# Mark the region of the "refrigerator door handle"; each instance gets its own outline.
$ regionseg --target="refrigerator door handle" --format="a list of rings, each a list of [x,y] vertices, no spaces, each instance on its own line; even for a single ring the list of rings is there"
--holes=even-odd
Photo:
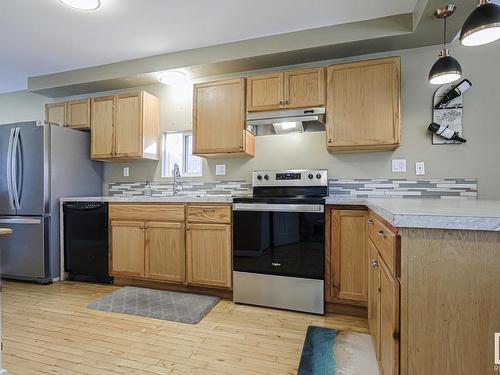
[[[13,142],[14,138],[15,128],[12,128],[10,131],[7,154],[7,177],[6,175],[7,181],[7,187],[9,199],[9,204],[11,209],[15,209],[13,194],[12,183],[12,160]]]
[[[13,192],[15,208],[18,210],[20,209],[19,194],[17,180],[18,182],[18,165],[17,161],[19,146],[19,139],[20,127],[16,127],[14,135],[13,146],[11,160],[12,164],[11,171],[12,188]]]
[[[42,223],[42,219],[36,218],[9,218],[7,219],[0,219],[0,224],[40,224]]]

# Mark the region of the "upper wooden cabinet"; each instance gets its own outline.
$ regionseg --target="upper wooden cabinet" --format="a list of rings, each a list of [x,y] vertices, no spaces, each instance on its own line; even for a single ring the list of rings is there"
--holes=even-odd
[[[247,112],[267,111],[281,109],[287,109],[323,106],[325,105],[325,68],[310,68],[299,70],[270,74],[247,77]]]
[[[57,124],[60,126],[65,126],[66,122],[66,102],[61,102],[57,103],[51,103],[45,105],[45,120],[48,122]]]
[[[397,148],[400,143],[400,57],[390,57],[386,58],[338,65],[328,67],[327,82],[327,106],[326,110],[327,118],[327,148],[331,151],[384,150]]]
[[[193,154],[208,157],[253,156],[255,151],[254,135],[245,130],[245,80],[241,78],[228,80],[198,84],[194,86],[193,117]]]
[[[80,130],[90,130],[91,113],[90,99],[82,99],[84,100],[79,100],[46,104],[45,113],[46,121],[58,124],[62,126]]]
[[[282,109],[284,104],[284,73],[276,73],[270,74],[249,77],[247,79],[247,112],[260,111],[267,111],[279,109]]]
[[[117,159],[149,159],[158,160],[160,147],[159,132],[159,98],[141,90],[141,92],[129,93],[91,99],[91,128],[92,132],[91,143],[91,157],[98,160]]]
[[[367,299],[368,277],[366,238],[366,224],[367,212],[362,210],[333,210],[331,222],[333,223],[330,242],[331,244],[330,255],[333,279],[332,285],[333,289],[331,293],[333,297],[333,301],[339,300],[356,304],[366,304]]]
[[[85,99],[81,100],[70,101],[66,103],[66,126],[74,129],[85,130],[90,129],[91,117],[91,108],[90,99]]]

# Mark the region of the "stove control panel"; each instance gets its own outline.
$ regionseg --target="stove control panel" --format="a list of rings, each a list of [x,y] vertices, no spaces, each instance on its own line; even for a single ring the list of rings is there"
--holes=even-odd
[[[268,170],[258,171],[253,172],[252,180],[253,186],[309,186],[328,186],[327,171],[325,170],[278,170],[276,171]]]

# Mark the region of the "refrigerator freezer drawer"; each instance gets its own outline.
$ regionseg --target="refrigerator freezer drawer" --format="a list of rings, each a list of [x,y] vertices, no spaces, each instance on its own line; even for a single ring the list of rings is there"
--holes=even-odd
[[[8,236],[3,236],[0,240],[1,269],[2,277],[23,280],[28,280],[42,282],[47,282],[49,275],[49,259],[48,255],[49,243],[49,227],[50,219],[47,217],[28,217],[13,216],[9,217],[0,217],[0,226],[12,229],[12,234]]]

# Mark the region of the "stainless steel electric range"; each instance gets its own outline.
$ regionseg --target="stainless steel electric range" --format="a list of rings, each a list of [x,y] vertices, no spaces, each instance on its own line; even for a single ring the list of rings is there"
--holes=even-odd
[[[301,311],[319,314],[324,314],[324,284],[325,198],[328,193],[327,170],[283,170],[279,171],[253,171],[253,197],[233,199],[233,298],[235,302]]]

